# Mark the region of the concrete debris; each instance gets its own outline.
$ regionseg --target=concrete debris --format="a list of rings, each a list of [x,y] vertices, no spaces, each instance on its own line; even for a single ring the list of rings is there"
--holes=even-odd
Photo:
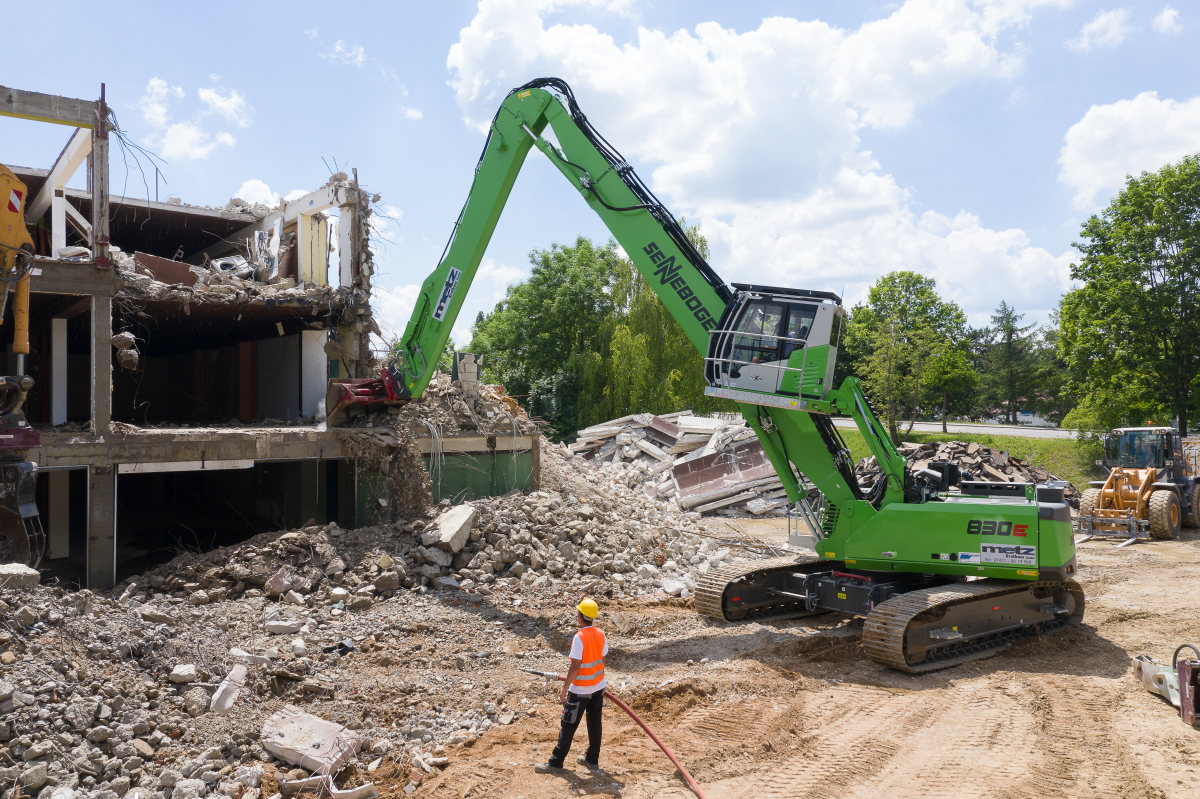
[[[136,339],[133,333],[127,332],[123,332],[112,336],[111,341],[112,346],[119,350],[127,350],[136,346]]]
[[[786,514],[788,503],[783,486],[756,437],[744,420],[696,417],[687,411],[659,416],[648,414],[632,415],[581,430],[575,443],[568,448],[603,474],[664,503],[702,514],[740,517]],[[810,485],[805,488],[816,497]]]
[[[177,664],[171,671],[169,678],[171,682],[179,684],[195,682],[199,678],[197,668],[194,664]]]
[[[238,664],[231,668],[229,673],[217,688],[213,695],[210,708],[212,712],[219,714],[227,713],[233,706],[236,701],[241,690],[245,685],[248,673],[246,665]]]
[[[1044,468],[1031,465],[1026,461],[1005,451],[996,450],[974,442],[951,441],[922,443],[910,442],[903,443],[896,448],[907,459],[911,470],[925,469],[934,461],[948,461],[956,464],[964,474],[962,479],[996,482],[1042,483],[1059,479]],[[856,466],[855,473],[861,486],[865,489],[873,485],[881,472],[873,456],[861,459]],[[1077,508],[1081,492],[1069,483],[1065,492],[1065,500],[1073,507]]]
[[[458,553],[467,542],[468,535],[478,516],[478,511],[468,502],[451,509],[440,515],[421,537],[422,544],[427,547],[434,546],[452,553]]]
[[[338,773],[360,749],[361,741],[358,736],[341,725],[317,717],[289,704],[269,718],[262,728],[261,739],[263,747],[272,754],[284,761],[324,775],[332,775]]]
[[[41,576],[37,570],[22,564],[7,563],[9,564],[0,564],[0,588],[5,588],[19,590],[29,590],[37,587]]]
[[[449,376],[439,372],[433,378],[420,398],[406,404],[389,408],[384,421],[379,413],[366,413],[359,407],[346,411],[351,417],[337,426],[354,429],[357,434],[375,438],[380,445],[396,446],[396,439],[390,428],[392,422],[402,425],[417,435],[428,436],[431,425],[440,430],[440,435],[451,436],[460,433],[477,433],[489,435],[530,435],[538,429],[524,409],[498,385],[476,383],[472,391],[465,390],[459,381],[452,381]]]

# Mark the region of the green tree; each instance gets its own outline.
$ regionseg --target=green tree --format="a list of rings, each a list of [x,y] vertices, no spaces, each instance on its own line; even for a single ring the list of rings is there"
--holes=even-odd
[[[703,355],[697,351],[633,263],[621,255],[614,240],[600,248],[581,236],[572,247],[556,246],[532,253],[533,273],[528,280],[509,288],[506,299],[473,326],[472,351],[484,354],[484,378],[504,384],[511,395],[522,396],[529,411],[549,422],[557,438],[569,440],[579,428],[635,412],[665,413],[689,408],[697,412],[734,409],[734,404],[704,396]],[[709,247],[695,225],[684,230],[705,258]]]
[[[962,339],[966,329],[966,316],[957,304],[942,300],[937,293],[935,280],[910,271],[896,271],[883,276],[869,289],[867,302],[854,307],[849,315],[846,331],[848,359],[853,361],[852,371],[862,376],[866,388],[872,398],[883,406],[889,429],[895,441],[900,441],[899,420],[909,420],[908,434],[921,412],[928,392],[929,364],[932,357]]]
[[[1200,374],[1200,235],[1200,156],[1194,155],[1150,173],[1127,177],[1125,186],[1101,213],[1083,223],[1080,242],[1074,244],[1083,257],[1071,267],[1071,277],[1083,284],[1063,298],[1059,315],[1059,351],[1070,368],[1081,405],[1070,416],[1073,424],[1106,425],[1154,420],[1163,423],[1176,416],[1180,433],[1185,434],[1195,411],[1197,378]]]
[[[492,313],[474,325],[471,351],[484,355],[484,379],[503,384],[511,395],[524,397],[527,408],[559,431],[575,429],[578,376],[572,373],[571,363],[579,354],[594,351],[600,343],[604,326],[615,309],[611,290],[621,259],[614,242],[598,248],[587,237],[579,237],[573,246],[552,245],[550,249],[530,253],[531,275],[527,280],[509,287],[505,296]]]
[[[948,432],[947,425],[951,396],[960,395],[970,391],[978,382],[978,377],[962,344],[942,340],[931,355],[926,371],[925,383],[928,389],[941,398],[941,415],[943,433]]]
[[[1018,412],[1034,390],[1036,374],[1033,362],[1035,325],[1019,325],[1024,316],[1002,300],[991,319],[993,324],[985,351],[983,372],[986,398],[991,401],[993,408],[999,409],[1007,423],[1016,425]]]

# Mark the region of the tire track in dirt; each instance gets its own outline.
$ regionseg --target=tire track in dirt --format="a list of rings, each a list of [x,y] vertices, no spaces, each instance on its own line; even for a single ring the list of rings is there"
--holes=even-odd
[[[879,772],[903,750],[903,740],[935,720],[941,713],[934,705],[918,695],[897,695],[884,690],[840,685],[829,691],[826,697],[813,697],[810,705],[811,713],[804,718],[804,736],[798,743],[802,753],[792,754],[750,774],[721,781],[705,791],[713,799],[755,796],[764,799],[799,799],[848,795],[846,791]]]
[[[924,695],[925,701],[939,705],[940,713],[936,721],[916,730],[902,741],[903,756],[895,758],[880,772],[843,795],[857,799],[870,797],[911,795],[917,786],[921,797],[950,797],[970,799],[992,795],[993,786],[1009,784],[1030,774],[1038,759],[1032,736],[1036,721],[1017,697],[1010,694],[1006,687],[974,682],[947,687],[933,695]]]
[[[1028,797],[1092,797],[1155,798],[1163,795],[1147,781],[1122,741],[1114,737],[1112,730],[1120,700],[1118,695],[1104,688],[1097,682],[1092,692],[1068,691],[1056,685],[1044,687],[1035,683],[1029,683],[1033,710],[1039,721],[1036,738],[1041,757],[1035,772],[1022,781],[997,789],[994,794],[1001,799],[1024,799]]]

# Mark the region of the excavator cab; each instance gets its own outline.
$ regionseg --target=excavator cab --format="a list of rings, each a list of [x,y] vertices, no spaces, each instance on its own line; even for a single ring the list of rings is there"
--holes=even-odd
[[[732,285],[737,291],[716,328],[710,331],[706,366],[707,394],[763,404],[781,404],[755,395],[764,393],[794,404],[797,398],[820,398],[831,388],[845,312],[838,295],[828,292],[737,284]]]

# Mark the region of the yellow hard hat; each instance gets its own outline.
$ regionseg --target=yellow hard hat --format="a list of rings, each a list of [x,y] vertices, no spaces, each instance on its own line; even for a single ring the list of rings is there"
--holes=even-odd
[[[595,619],[598,615],[599,609],[597,604],[592,598],[585,598],[576,606],[578,611],[585,617],[589,619]]]

